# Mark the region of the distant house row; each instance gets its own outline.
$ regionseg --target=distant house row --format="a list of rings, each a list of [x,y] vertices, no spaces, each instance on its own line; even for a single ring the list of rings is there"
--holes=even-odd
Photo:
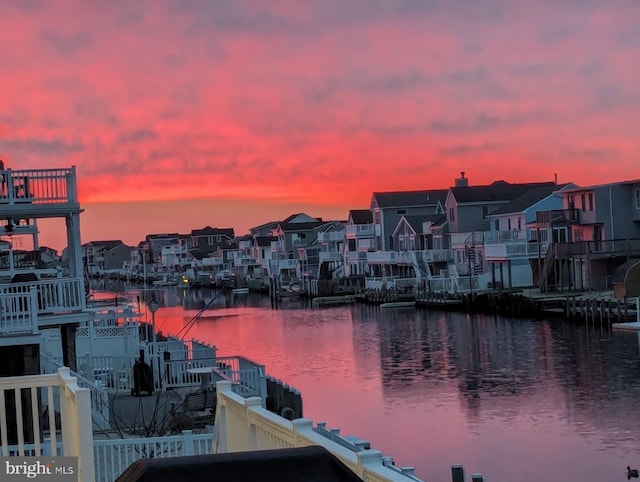
[[[283,220],[253,227],[247,235],[236,236],[232,228],[219,229],[208,226],[185,234],[152,234],[133,248],[118,241],[93,241],[83,245],[83,257],[91,273],[151,274],[155,276],[180,274],[191,279],[217,279],[232,276],[237,279],[274,277],[334,280],[354,276],[363,277],[368,288],[402,289],[418,287],[446,291],[459,291],[536,286],[543,290],[564,290],[607,289],[627,264],[640,257],[640,179],[583,187],[570,183],[545,182],[511,183],[499,180],[487,185],[471,185],[463,172],[450,189],[373,193],[369,208],[349,210],[347,219],[327,221],[298,212]]]

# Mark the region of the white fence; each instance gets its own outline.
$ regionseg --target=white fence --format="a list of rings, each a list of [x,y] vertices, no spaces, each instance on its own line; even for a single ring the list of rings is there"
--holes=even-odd
[[[30,282],[10,283],[0,285],[0,294],[8,294],[17,298],[29,294],[35,288],[37,294],[36,301],[33,305],[38,314],[45,314],[84,310],[86,306],[83,281],[79,278],[53,278]]]
[[[193,455],[201,455],[211,453],[212,439],[212,433],[196,434],[188,430],[179,435],[144,438],[94,440],[94,456],[96,471],[96,482],[112,482],[130,465],[140,459],[152,458],[175,457]]]
[[[38,331],[36,310],[31,308],[38,306],[36,288],[32,288],[22,293],[0,292],[0,335],[11,335],[37,333]]]
[[[394,466],[391,458],[382,456],[381,452],[376,450],[352,448],[329,438],[313,427],[313,422],[307,418],[290,421],[263,408],[257,396],[246,399],[234,393],[230,382],[217,382],[217,406],[214,425],[213,452],[218,453],[300,447],[315,445],[323,446],[361,478],[370,482],[413,482],[421,480],[413,475],[414,471],[410,466],[405,468]]]
[[[91,426],[91,406],[89,390],[78,386],[76,378],[72,377],[68,368],[61,368],[54,374],[11,377],[0,377],[0,438],[3,457],[10,456],[10,451],[15,455],[24,456],[30,454],[37,455],[56,454],[78,457],[78,481],[91,482],[95,481],[92,431]],[[59,407],[59,431],[57,427],[57,419],[54,407]],[[62,445],[62,453],[58,452],[57,448],[60,437]],[[47,406],[46,416],[41,416],[42,406]]]

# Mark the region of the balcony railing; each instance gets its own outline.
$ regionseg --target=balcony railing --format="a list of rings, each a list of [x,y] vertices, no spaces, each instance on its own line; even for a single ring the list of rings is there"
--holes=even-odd
[[[368,263],[373,264],[408,264],[413,263],[414,257],[412,252],[404,251],[399,252],[393,251],[377,251],[373,252],[367,252],[367,259]]]
[[[7,169],[0,172],[0,178],[2,182],[0,186],[0,203],[19,204],[25,203],[38,204],[50,204],[77,203],[77,191],[75,167],[60,169],[22,170]]]
[[[38,314],[46,314],[59,313],[84,310],[86,306],[86,302],[83,282],[81,278],[51,278],[38,281],[17,283],[10,283],[0,284],[0,295],[11,295],[15,296],[29,294],[33,288],[36,290],[37,301],[34,305]],[[12,301],[14,307],[19,307],[24,308],[24,306]]]
[[[351,449],[347,444],[338,442],[324,435],[326,431],[322,425],[314,429],[312,420],[306,419],[288,420],[268,411],[263,407],[259,398],[243,398],[232,392],[231,383],[219,381],[216,385],[217,393],[217,406],[214,425],[213,453],[219,453],[301,447],[319,445],[325,448],[362,479],[374,482],[405,482],[420,481],[414,474],[413,469],[394,465],[391,457],[383,457],[380,451],[368,449],[366,444],[354,444]]]
[[[90,394],[88,389],[80,388],[77,383],[77,379],[70,376],[69,368],[61,368],[54,374],[9,377],[0,377],[0,438],[2,455],[6,457],[10,455],[10,447],[14,445],[18,456],[47,456],[58,455],[78,458],[78,480],[84,482],[95,482],[95,477]],[[42,404],[47,406],[48,418],[41,418]],[[59,428],[57,430],[56,412],[60,413]],[[58,441],[61,437],[62,451],[58,451]],[[47,422],[49,428],[45,431]],[[48,440],[44,439],[48,433]]]
[[[489,244],[485,245],[485,256],[487,260],[498,259],[502,260],[510,258],[528,258],[540,256],[545,256],[548,247],[548,243],[526,242],[528,243],[515,243]]]
[[[341,261],[342,257],[340,253],[336,252],[326,252],[320,251],[319,254],[319,260],[320,262],[327,261]]]
[[[339,242],[345,240],[345,230],[337,231],[322,232],[318,233],[318,242],[322,243],[325,242]]]
[[[375,233],[374,226],[373,224],[360,224],[356,225],[346,225],[346,236],[348,239],[373,237]]]
[[[516,229],[512,230],[488,231],[484,233],[484,238],[485,244],[499,243],[512,242],[527,242],[527,234],[526,230],[520,229],[521,230]]]
[[[640,239],[626,239],[624,240],[588,241],[561,243],[553,243],[553,248],[558,258],[565,258],[577,255],[627,255],[631,254],[635,255],[640,254]]]
[[[560,210],[541,211],[536,212],[536,223],[539,224],[553,225],[558,224],[580,224],[580,211],[577,209],[564,209]]]
[[[33,334],[38,332],[36,308],[38,304],[37,293],[35,287],[31,287],[29,290],[19,293],[14,293],[0,292],[0,336],[8,335]]]

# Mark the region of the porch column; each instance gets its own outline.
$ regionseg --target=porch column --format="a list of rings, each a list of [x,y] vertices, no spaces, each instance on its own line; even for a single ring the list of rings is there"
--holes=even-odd
[[[494,290],[496,281],[495,276],[495,262],[491,262],[491,274],[492,286]]]
[[[500,281],[501,285],[500,289],[501,291],[504,287],[504,281],[503,266],[503,262],[499,263],[500,269]]]
[[[508,284],[509,288],[512,288],[512,268],[511,261],[509,260],[507,260],[508,276]]]

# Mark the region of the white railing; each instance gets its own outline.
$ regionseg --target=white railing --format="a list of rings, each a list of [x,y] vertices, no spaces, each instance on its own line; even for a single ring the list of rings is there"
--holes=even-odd
[[[141,459],[188,456],[193,455],[202,455],[211,453],[212,439],[212,433],[195,434],[191,431],[187,430],[178,435],[163,436],[159,437],[94,440],[94,456],[96,472],[96,482],[112,482],[133,463]]]
[[[217,406],[214,425],[213,452],[217,453],[302,447],[314,445],[319,445],[325,448],[362,479],[372,482],[398,482],[421,481],[413,475],[412,467],[402,468],[385,464],[392,459],[383,457],[380,451],[368,449],[356,451],[323,435],[314,429],[312,421],[304,418],[290,421],[263,408],[258,397],[245,398],[233,393],[230,382],[218,382],[216,386],[217,392]]]
[[[516,242],[527,242],[527,231],[524,229],[514,229],[512,230],[490,231],[484,232],[484,238],[485,244],[495,243]]]
[[[408,251],[376,251],[367,253],[367,262],[370,264],[412,264],[414,258],[412,252]]]
[[[522,257],[532,257],[546,254],[548,243],[526,242],[521,243],[491,244],[485,245],[485,257],[487,260],[496,259],[502,259]]]
[[[29,170],[15,170],[9,169],[0,171],[3,181],[0,191],[0,203],[22,203],[45,204],[77,203],[77,190],[75,166],[70,168]]]
[[[37,294],[35,288],[31,287],[28,291],[15,293],[7,292],[0,292],[0,336],[5,335],[34,334],[38,332],[38,319],[35,308],[38,304]]]
[[[344,229],[339,231],[334,231],[322,232],[318,233],[318,243],[335,242],[339,242],[345,240],[345,233]]]
[[[342,258],[341,253],[337,252],[326,252],[320,251],[319,254],[319,259],[321,262],[324,261],[342,261]]]
[[[45,314],[84,310],[86,307],[86,302],[84,290],[84,285],[81,278],[53,278],[38,281],[17,283],[0,284],[0,294],[10,294],[17,295],[30,293],[31,289],[35,288],[37,292],[37,303],[34,305],[37,309],[37,314]]]
[[[78,457],[78,481],[83,482],[95,482],[92,427],[91,420],[91,406],[89,390],[78,386],[77,379],[71,376],[69,368],[61,368],[54,374],[7,377],[0,377],[0,438],[3,457],[9,456],[10,448],[19,456],[57,454],[65,456]],[[39,399],[47,408],[48,416],[41,417]],[[60,430],[56,430],[56,406],[60,414]],[[57,449],[59,437],[62,443],[62,454]],[[42,433],[48,433],[49,437],[46,441]]]
[[[106,382],[101,379],[89,379],[80,374],[70,370],[71,376],[75,377],[79,386],[90,390],[90,395],[93,421],[96,427],[103,427],[109,424],[110,415],[109,404],[109,399]],[[64,368],[61,362],[43,353],[40,353],[41,367],[42,374],[56,373],[60,368]]]
[[[373,224],[360,224],[356,225],[346,225],[346,237],[351,239],[355,237],[370,237],[374,236],[375,232]]]

